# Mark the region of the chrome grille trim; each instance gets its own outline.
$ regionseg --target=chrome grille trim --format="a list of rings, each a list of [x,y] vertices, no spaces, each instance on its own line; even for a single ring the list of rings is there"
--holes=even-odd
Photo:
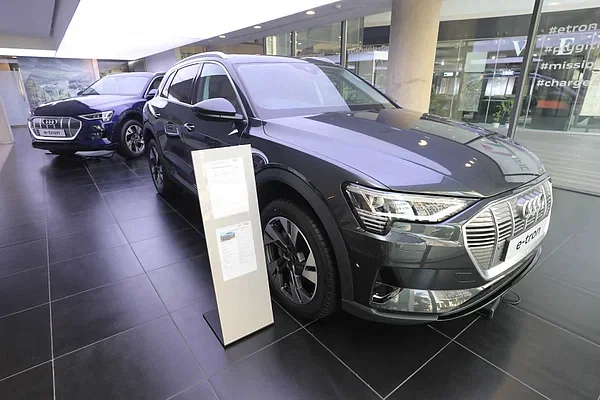
[[[82,129],[82,122],[76,118],[68,117],[57,117],[35,116],[30,118],[28,122],[29,129],[32,135],[37,139],[51,141],[67,141],[74,140]],[[40,129],[62,129],[65,131],[66,137],[62,137],[44,136],[40,135]],[[44,122],[45,119],[57,120],[58,123],[54,125],[46,125]]]
[[[530,227],[543,220],[550,215],[553,201],[552,194],[552,186],[549,180],[545,181],[511,196],[491,203],[465,223],[462,230],[465,246],[470,257],[482,276],[488,280],[493,278],[513,267],[503,260],[508,242],[515,237],[523,233]],[[520,212],[518,203],[522,205],[521,200],[542,195],[542,207],[533,215],[529,218],[524,218]]]

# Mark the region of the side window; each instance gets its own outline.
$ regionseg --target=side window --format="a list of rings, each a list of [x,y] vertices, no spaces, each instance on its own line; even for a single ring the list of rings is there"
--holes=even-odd
[[[238,103],[236,94],[230,80],[223,67],[219,65],[211,63],[205,63],[198,81],[194,104],[195,103],[208,99],[219,98],[224,98],[230,101],[238,112],[242,112],[240,106]]]
[[[191,89],[193,80],[195,77],[199,66],[196,64],[180,68],[175,74],[168,91],[168,99],[190,104]]]
[[[148,93],[151,90],[158,89],[163,78],[162,77],[158,77],[153,80],[148,89]]]
[[[168,90],[175,73],[171,73],[166,79],[165,83],[162,88],[162,90],[160,94],[163,97],[167,97],[168,95]]]

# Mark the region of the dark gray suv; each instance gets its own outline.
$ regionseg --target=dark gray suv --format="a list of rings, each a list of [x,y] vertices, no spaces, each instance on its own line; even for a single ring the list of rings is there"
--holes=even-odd
[[[343,68],[323,60],[207,53],[184,59],[167,72],[156,97],[144,107],[144,129],[151,171],[157,191],[167,197],[182,187],[197,194],[190,151],[249,143],[252,149],[264,235],[267,267],[272,293],[290,312],[303,317],[324,317],[340,307],[361,317],[387,322],[410,323],[450,319],[468,314],[495,300],[533,269],[541,252],[540,244],[547,231],[552,204],[552,189],[549,177],[538,158],[516,143],[490,130],[403,109],[365,81]]]

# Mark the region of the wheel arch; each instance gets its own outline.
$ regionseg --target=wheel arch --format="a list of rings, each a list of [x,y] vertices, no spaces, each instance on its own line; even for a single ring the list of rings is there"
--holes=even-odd
[[[133,109],[128,109],[121,112],[115,125],[116,129],[114,129],[113,134],[113,138],[120,141],[121,133],[123,126],[127,121],[131,120],[135,120],[139,122],[143,127],[143,118],[142,114],[139,110]]]
[[[257,172],[256,180],[259,205],[261,209],[274,199],[283,196],[299,202],[310,209],[319,219],[327,234],[333,248],[340,280],[342,299],[352,301],[354,297],[353,290],[352,274],[348,252],[340,231],[326,203],[320,193],[305,178],[295,171],[276,166],[269,166]]]

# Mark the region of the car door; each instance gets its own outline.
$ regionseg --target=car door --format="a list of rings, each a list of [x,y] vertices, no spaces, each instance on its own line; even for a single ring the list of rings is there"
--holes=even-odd
[[[185,178],[189,173],[189,167],[186,161],[187,153],[187,147],[184,143],[182,133],[185,129],[186,118],[191,104],[191,98],[193,83],[199,68],[199,64],[193,64],[184,66],[176,71],[172,80],[166,92],[166,100],[162,109],[155,109],[160,115],[159,117],[164,125],[165,139],[160,143],[165,157],[169,160],[176,172]]]
[[[238,130],[242,128],[243,123],[202,118],[195,114],[190,107],[186,116],[186,130],[184,134],[184,141],[188,148],[186,161],[190,166],[190,171],[193,171],[191,151],[240,144],[240,134]],[[231,102],[239,114],[244,114],[239,97],[231,79],[222,65],[215,62],[205,61],[194,86],[192,103],[195,104],[202,101],[215,98],[224,98]],[[194,184],[193,173],[191,178]]]

